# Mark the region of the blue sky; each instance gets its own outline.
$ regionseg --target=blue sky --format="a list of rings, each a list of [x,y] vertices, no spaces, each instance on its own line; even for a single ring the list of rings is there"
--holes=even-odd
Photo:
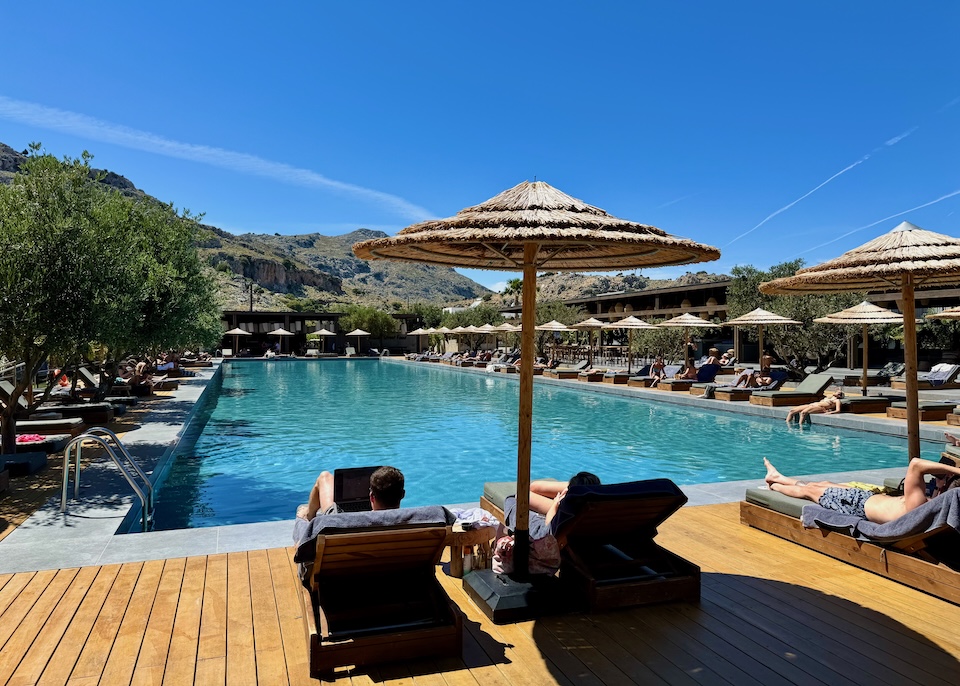
[[[721,248],[721,260],[692,268],[724,273],[740,263],[763,268],[798,256],[815,265],[887,231],[904,219],[939,233],[960,236],[960,4],[943,0],[910,5],[893,2],[557,2],[172,3],[4,3],[0,11],[7,59],[0,78],[0,141],[21,150],[34,140],[58,156],[93,152],[95,165],[124,174],[137,186],[230,232],[343,234],[361,227],[393,232],[425,218],[448,216],[534,177],[617,215]],[[491,287],[517,274],[465,270],[467,275]],[[667,279],[688,268],[644,270],[650,276]]]

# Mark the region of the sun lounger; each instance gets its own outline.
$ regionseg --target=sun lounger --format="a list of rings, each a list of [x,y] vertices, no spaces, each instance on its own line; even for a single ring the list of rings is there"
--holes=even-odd
[[[960,373],[960,365],[942,363],[934,366],[925,376],[918,375],[917,383],[919,390],[960,388],[960,383],[957,378]],[[891,388],[902,390],[906,389],[906,380],[902,377],[898,377],[891,380]]]
[[[577,380],[584,382],[602,382],[605,370],[587,369],[586,370],[580,371],[577,376]]]
[[[72,436],[77,436],[87,428],[87,424],[80,418],[63,418],[59,419],[35,420],[16,420],[17,433],[47,435],[68,433]]]
[[[0,472],[7,471],[10,477],[26,476],[35,473],[39,471],[47,466],[47,453],[43,451],[33,451],[31,452],[20,452],[13,454],[0,455]]]
[[[69,433],[63,433],[61,434],[47,434],[43,435],[41,440],[26,442],[17,442],[16,453],[41,452],[48,454],[62,452],[73,435]],[[37,432],[20,432],[22,434]]]
[[[958,405],[958,401],[926,401],[922,400],[918,402],[919,410],[919,417],[920,421],[943,421],[951,414]],[[898,419],[907,419],[907,407],[906,402],[893,402],[886,410],[887,417]]]
[[[750,396],[750,403],[763,406],[792,406],[810,403],[822,398],[826,390],[833,381],[832,374],[811,374],[801,381],[796,388],[792,390],[754,391]]]
[[[455,518],[443,507],[427,507],[318,516],[311,523],[298,519],[295,531],[298,543],[295,557],[304,586],[301,593],[302,612],[309,643],[310,673],[313,678],[344,665],[364,666],[377,663],[437,656],[460,656],[462,648],[462,613],[445,593],[436,576],[436,568]]]
[[[637,387],[650,387],[654,385],[655,377],[648,375],[631,376],[628,380],[628,386]],[[675,375],[681,371],[683,365],[665,365],[663,372],[665,379],[672,379]]]
[[[845,396],[840,403],[840,412],[863,414],[868,413],[885,413],[892,403],[892,399],[884,396]]]
[[[740,510],[740,518],[742,523],[789,540],[827,555],[941,598],[955,604],[960,604],[960,534],[947,520],[956,521],[960,510],[960,489],[953,489],[889,524],[879,525],[855,518],[856,522],[836,520],[833,516],[848,517],[822,508],[805,500],[791,498],[767,489],[748,489]],[[804,528],[802,518],[808,523],[819,523],[818,528]],[[918,528],[910,525],[916,522],[923,522]]]

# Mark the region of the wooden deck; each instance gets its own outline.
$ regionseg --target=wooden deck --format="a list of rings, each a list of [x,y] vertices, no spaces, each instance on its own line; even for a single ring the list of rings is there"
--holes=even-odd
[[[663,525],[657,542],[701,566],[704,584],[700,604],[672,604],[591,615],[576,614],[505,626],[491,625],[463,593],[459,581],[440,573],[443,585],[466,614],[463,658],[414,662],[341,675],[337,683],[427,685],[715,684],[958,683],[960,640],[958,607],[739,524],[737,503],[683,508]],[[306,647],[289,548],[0,576],[0,684],[308,684]]]

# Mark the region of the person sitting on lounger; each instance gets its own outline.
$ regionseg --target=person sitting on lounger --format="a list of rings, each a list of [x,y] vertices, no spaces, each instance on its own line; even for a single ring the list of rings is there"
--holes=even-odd
[[[676,379],[697,380],[697,369],[693,359],[688,359],[685,364],[685,369],[676,375]]]
[[[403,474],[398,469],[388,466],[382,466],[372,473],[370,479],[370,502],[373,511],[399,508],[402,499],[405,495]],[[311,522],[317,515],[334,514],[339,512],[334,499],[334,476],[328,470],[320,474],[311,490],[307,504],[298,506],[296,517]]]
[[[558,481],[538,480],[532,482],[530,488],[529,510],[544,516],[547,525],[549,525],[556,513],[562,500],[566,495],[569,487],[579,485],[600,485],[600,478],[589,472],[582,471],[573,476],[567,483]]]
[[[786,422],[790,423],[794,416],[798,416],[798,423],[803,423],[810,414],[819,414],[817,413],[830,414],[839,413],[841,409],[841,401],[844,396],[843,391],[839,390],[831,397],[826,397],[820,400],[807,404],[795,407],[790,410],[786,417]]]
[[[720,354],[718,348],[710,348],[708,352],[708,356],[703,364],[722,365]]]
[[[934,497],[951,488],[960,486],[960,469],[955,463],[935,462],[919,458],[911,459],[903,485],[904,495],[894,496],[851,487],[847,484],[828,482],[809,482],[783,476],[767,459],[763,458],[767,471],[765,480],[771,490],[793,497],[809,500],[825,508],[860,517],[879,524],[890,522],[928,502],[926,475],[935,475]]]

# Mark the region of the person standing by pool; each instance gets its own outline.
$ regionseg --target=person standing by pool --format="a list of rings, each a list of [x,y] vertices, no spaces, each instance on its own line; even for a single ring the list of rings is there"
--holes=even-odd
[[[391,466],[382,466],[372,473],[370,479],[370,492],[369,497],[372,511],[398,509],[405,494],[404,477],[401,471]],[[297,510],[297,518],[311,521],[319,514],[335,514],[339,511],[334,500],[334,478],[331,472],[323,471],[318,477],[311,490],[307,504],[301,505]]]

